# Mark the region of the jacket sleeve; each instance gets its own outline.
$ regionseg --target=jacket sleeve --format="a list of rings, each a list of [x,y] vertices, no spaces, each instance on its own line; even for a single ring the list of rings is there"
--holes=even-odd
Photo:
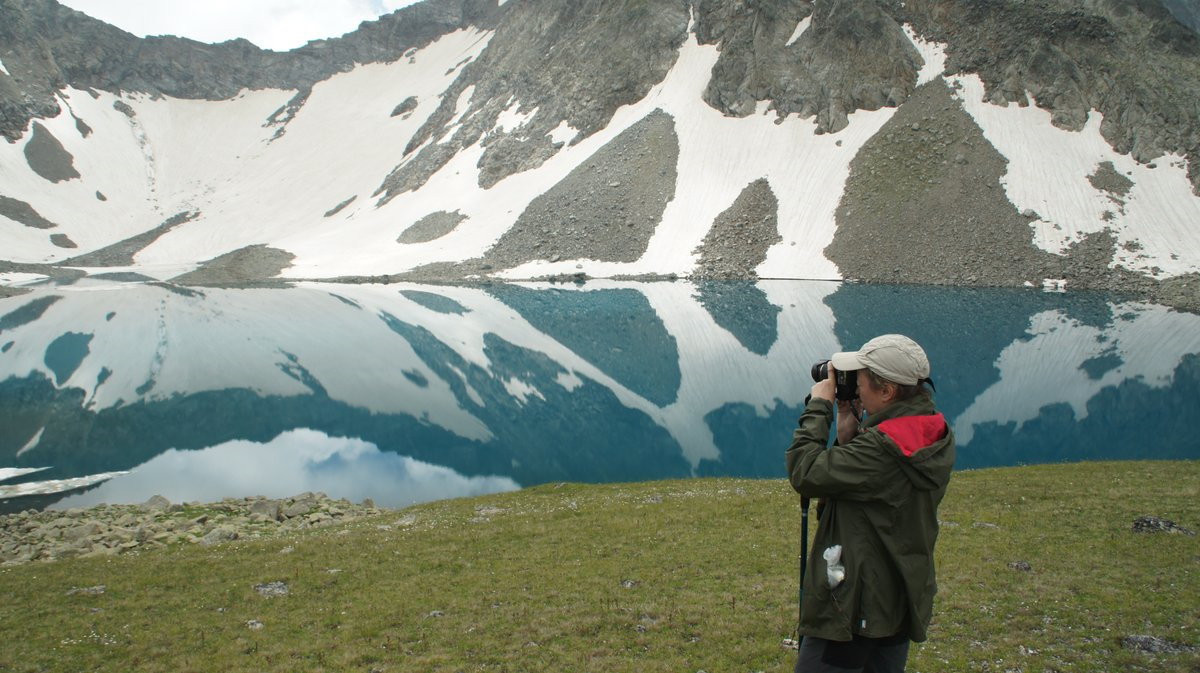
[[[833,404],[826,400],[812,400],[806,409],[786,456],[789,479],[794,489],[807,497],[832,497],[853,500],[873,500],[887,485],[888,475],[893,473],[894,459],[883,446],[885,441],[877,430],[870,430],[846,444],[826,448],[833,417]]]

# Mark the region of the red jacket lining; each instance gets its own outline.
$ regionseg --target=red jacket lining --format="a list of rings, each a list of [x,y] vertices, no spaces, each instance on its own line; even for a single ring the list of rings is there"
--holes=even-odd
[[[904,455],[910,457],[921,449],[931,445],[946,436],[947,424],[941,412],[933,415],[919,416],[905,416],[884,421],[879,424],[879,429],[896,443]]]

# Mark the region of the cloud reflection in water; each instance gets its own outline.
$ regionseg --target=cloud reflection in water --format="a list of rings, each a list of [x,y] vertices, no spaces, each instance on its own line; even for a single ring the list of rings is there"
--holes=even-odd
[[[141,503],[156,494],[169,493],[173,502],[199,501],[207,502],[254,493],[276,499],[310,491],[357,502],[369,497],[382,507],[398,507],[439,499],[480,495],[519,489],[520,485],[510,478],[493,476],[466,477],[453,470],[392,453],[381,452],[376,445],[358,439],[334,437],[307,428],[284,432],[267,444],[238,440],[195,451],[168,450],[134,469],[131,474],[118,477],[93,490],[64,499],[55,508],[84,507],[100,503]]]

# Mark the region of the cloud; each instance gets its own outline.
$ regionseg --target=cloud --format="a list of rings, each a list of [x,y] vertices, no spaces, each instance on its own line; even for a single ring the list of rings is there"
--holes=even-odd
[[[189,0],[63,0],[63,4],[139,36],[158,35],[174,35],[212,43],[243,37],[263,48],[284,51],[298,47],[311,40],[340,36],[357,28],[359,24],[415,2],[417,0],[256,0],[252,3],[241,0],[210,0],[200,3]]]
[[[195,501],[210,502],[224,498],[260,495],[276,499],[306,492],[323,492],[335,498],[345,498],[357,502],[369,497],[383,507],[399,507],[439,499],[472,496],[519,489],[519,484],[504,476],[465,476],[447,467],[430,464],[394,453],[380,451],[376,445],[358,439],[331,437],[315,430],[299,429],[286,432],[265,444],[239,439],[196,451],[169,450],[101,486],[57,503],[58,508],[85,507],[100,503],[142,503],[155,494],[164,494],[173,502]]]

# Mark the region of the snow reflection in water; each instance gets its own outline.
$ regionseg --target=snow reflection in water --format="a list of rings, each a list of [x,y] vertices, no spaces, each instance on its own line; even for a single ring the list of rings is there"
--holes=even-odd
[[[1185,423],[1200,401],[1200,316],[1097,295],[772,281],[753,283],[588,283],[584,286],[514,285],[449,286],[308,284],[294,289],[196,290],[144,285],[107,286],[86,282],[0,301],[0,466],[52,469],[10,480],[58,480],[132,471],[67,502],[139,502],[158,492],[175,501],[249,495],[285,496],[305,491],[396,504],[558,481],[619,481],[714,475],[782,477],[782,455],[810,386],[809,365],[885,331],[907,333],[925,346],[933,363],[939,403],[960,436],[959,467],[1105,458],[1198,458],[1200,442]]]

